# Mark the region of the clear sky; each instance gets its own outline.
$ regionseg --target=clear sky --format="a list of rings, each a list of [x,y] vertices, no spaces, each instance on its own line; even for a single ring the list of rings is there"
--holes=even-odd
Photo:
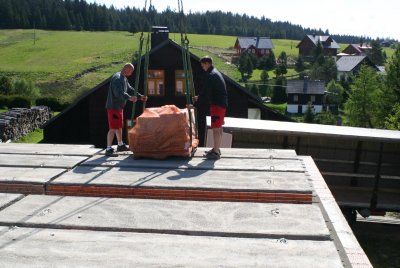
[[[331,1],[309,0],[208,0],[183,0],[183,6],[185,13],[191,12],[200,12],[220,10],[224,12],[229,12],[259,17],[263,16],[274,21],[287,21],[293,24],[301,25],[304,28],[312,28],[326,30],[331,34],[366,36],[373,38],[392,38],[400,40],[400,30],[398,26],[400,13],[400,0],[386,0],[382,1],[372,0],[335,0]],[[132,7],[144,8],[145,0],[87,0],[87,2],[94,2],[108,6],[113,5],[117,8]],[[168,5],[173,11],[178,9],[178,0],[152,0],[152,3],[155,7],[157,11],[164,11]],[[149,5],[150,0],[146,3]]]

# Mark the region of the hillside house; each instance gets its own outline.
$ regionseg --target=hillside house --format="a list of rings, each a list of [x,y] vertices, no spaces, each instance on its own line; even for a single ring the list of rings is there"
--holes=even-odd
[[[272,50],[274,47],[272,41],[269,37],[237,37],[234,47],[235,48],[238,55],[242,54],[243,53],[250,53],[255,55],[258,57],[267,56],[271,54]]]
[[[105,147],[108,128],[105,104],[111,77],[83,95],[66,109],[48,122],[44,127],[44,141],[48,143],[92,144],[98,147]],[[154,27],[152,35],[152,45],[149,56],[148,83],[148,100],[145,107],[157,107],[173,104],[182,109],[186,107],[185,85],[183,78],[182,47],[168,38],[168,32],[165,28]],[[293,121],[287,117],[275,112],[264,105],[259,97],[254,95],[227,76],[223,74],[227,86],[229,106],[227,110],[227,116],[239,118],[264,119],[286,121]],[[197,92],[203,87],[205,73],[201,68],[198,56],[191,54],[190,58],[193,74],[194,85]],[[206,124],[206,115],[210,115],[207,105],[199,105],[197,110],[200,147],[204,143]],[[144,55],[141,63],[139,91],[143,94]],[[132,110],[132,103],[128,102],[124,111],[125,118],[131,120]],[[138,102],[136,106],[135,117],[141,114],[143,110],[142,102]],[[134,85],[135,73],[130,79],[130,84]],[[133,62],[136,67],[137,62]]]
[[[371,47],[367,44],[361,43],[363,44],[350,44],[339,54],[346,55],[366,55],[369,49],[370,51]]]
[[[288,97],[287,104],[287,113],[294,113],[303,114],[307,109],[308,103],[311,102],[313,106],[315,113],[320,113],[323,109],[323,104],[325,92],[325,88],[324,81],[313,81],[306,78],[303,80],[288,80],[287,85],[286,92]]]
[[[338,73],[337,79],[340,80],[341,77],[347,78],[350,75],[355,75],[359,70],[363,64],[369,66],[378,72],[382,71],[381,70],[380,68],[373,63],[372,62],[366,55],[353,56],[349,55],[341,56],[336,62]]]
[[[337,55],[337,51],[340,47],[332,37],[328,36],[306,35],[300,42],[296,47],[299,49],[299,56],[306,57],[311,57],[313,54],[314,49],[316,48],[319,42],[320,42],[323,48],[325,57],[326,56],[335,56]]]

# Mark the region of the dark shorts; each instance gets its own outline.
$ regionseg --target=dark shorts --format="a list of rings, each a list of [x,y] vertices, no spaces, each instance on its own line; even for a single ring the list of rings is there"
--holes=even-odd
[[[121,110],[107,109],[108,120],[108,124],[110,129],[118,129],[123,128],[123,110]]]
[[[215,105],[211,105],[210,108],[211,124],[211,128],[218,128],[222,127],[223,124],[224,126],[224,121],[226,109],[227,108]]]

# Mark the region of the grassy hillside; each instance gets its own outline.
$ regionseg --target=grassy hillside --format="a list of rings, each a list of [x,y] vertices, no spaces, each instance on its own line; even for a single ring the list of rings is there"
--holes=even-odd
[[[17,78],[24,78],[34,81],[41,88],[44,95],[54,95],[62,99],[70,101],[75,97],[98,84],[120,68],[124,62],[131,61],[134,54],[138,50],[139,40],[139,34],[132,35],[126,32],[88,32],[29,30],[0,30],[0,75],[7,75]],[[202,35],[188,35],[191,46],[205,47],[210,46],[220,48],[227,48],[233,46],[236,37]],[[207,51],[193,49],[193,52],[201,56],[214,53]],[[180,34],[171,33],[169,37],[180,44]]]
[[[15,77],[23,77],[35,81],[39,87],[43,89],[44,94],[56,95],[60,93],[64,99],[70,99],[84,91],[96,85],[120,67],[121,63],[131,60],[133,51],[136,51],[138,35],[134,36],[125,32],[64,32],[36,30],[36,34],[31,30],[0,30],[0,74],[6,74]],[[98,70],[79,77],[76,76],[89,68],[101,66]]]
[[[95,86],[121,68],[124,62],[131,61],[139,46],[139,34],[133,35],[127,32],[89,32],[28,30],[0,30],[0,75],[8,75],[12,77],[32,80],[41,88],[43,96],[56,96],[62,100],[71,101],[76,97]],[[233,46],[236,40],[235,36],[200,35],[188,34],[191,48],[191,52],[200,57],[207,54],[213,57],[218,68],[234,80],[239,81],[241,77],[236,67],[226,63],[227,59],[224,54],[234,53]],[[293,59],[297,58],[298,51],[296,47],[299,41],[295,40],[273,40],[274,52],[277,57],[284,50],[288,57]],[[170,38],[180,44],[180,33],[170,33]],[[252,80],[259,80],[259,72],[255,70]],[[388,56],[392,56],[392,50],[385,49]]]

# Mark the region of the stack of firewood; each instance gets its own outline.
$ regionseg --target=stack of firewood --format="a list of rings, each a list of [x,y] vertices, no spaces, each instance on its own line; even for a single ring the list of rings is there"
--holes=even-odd
[[[24,108],[13,108],[6,112],[0,114],[0,140],[3,142],[10,140],[16,140],[28,134],[37,128],[39,128],[50,119],[50,109],[45,106],[35,106],[30,109]]]

